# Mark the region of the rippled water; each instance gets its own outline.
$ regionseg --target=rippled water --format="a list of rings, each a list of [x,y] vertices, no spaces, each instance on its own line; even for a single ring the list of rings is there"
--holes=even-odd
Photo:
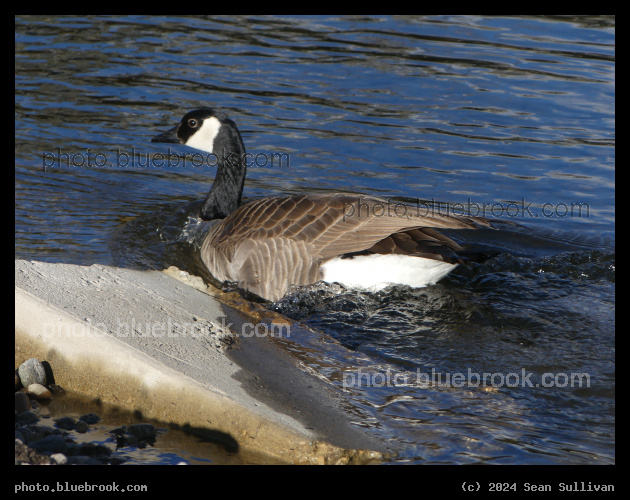
[[[356,424],[387,437],[396,447],[395,463],[614,463],[614,206],[615,46],[614,17],[510,17],[456,16],[394,17],[37,17],[16,17],[16,165],[15,192],[16,258],[83,264],[100,263],[146,269],[188,263],[186,242],[199,227],[185,217],[191,203],[205,196],[215,172],[211,167],[120,166],[119,152],[146,154],[166,151],[149,138],[176,123],[184,112],[205,105],[223,108],[237,123],[250,154],[288,153],[288,163],[249,168],[244,195],[250,197],[284,193],[343,191],[367,193],[413,204],[448,202],[515,222],[520,226],[457,235],[463,242],[501,251],[496,259],[460,268],[436,286],[418,290],[397,287],[379,293],[335,292],[329,287],[301,290],[273,306],[318,330],[289,340],[286,347],[307,354],[309,364],[345,392],[360,410]],[[532,387],[422,386],[422,374],[531,374]],[[42,165],[63,153],[74,155],[75,165],[101,154],[108,166]],[[372,382],[397,375],[404,383],[370,387],[348,384],[361,372]],[[591,387],[563,387],[561,374],[589,374]],[[541,387],[544,374],[556,376],[555,387]],[[339,346],[349,348],[357,358],[349,358]]]

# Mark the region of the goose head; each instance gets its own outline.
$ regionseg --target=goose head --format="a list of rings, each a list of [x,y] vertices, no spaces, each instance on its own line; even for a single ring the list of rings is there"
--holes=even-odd
[[[216,159],[217,173],[211,189],[200,211],[201,217],[205,220],[223,219],[240,206],[243,187],[246,173],[245,148],[239,131],[235,123],[223,112],[209,108],[203,108],[186,113],[177,126],[153,138],[150,142],[173,143],[179,143],[211,154]]]

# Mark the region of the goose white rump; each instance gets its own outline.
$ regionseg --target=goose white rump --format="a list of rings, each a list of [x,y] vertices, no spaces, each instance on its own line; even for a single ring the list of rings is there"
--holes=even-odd
[[[419,288],[434,284],[452,271],[458,265],[436,260],[403,255],[392,254],[388,255],[373,254],[357,256],[350,258],[335,258],[321,265],[324,282],[337,282],[349,288],[360,288],[372,291],[377,291],[393,284],[401,284]]]

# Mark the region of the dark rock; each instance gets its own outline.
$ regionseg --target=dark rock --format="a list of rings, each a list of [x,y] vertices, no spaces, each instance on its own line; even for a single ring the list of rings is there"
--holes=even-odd
[[[81,443],[78,447],[76,451],[78,455],[92,456],[93,457],[101,455],[105,456],[109,456],[112,452],[109,447],[105,445],[96,443]]]
[[[29,447],[34,449],[39,452],[52,454],[57,453],[64,453],[66,450],[66,445],[65,438],[60,435],[50,435],[43,438],[30,444],[29,443]]]
[[[22,392],[15,392],[15,409],[18,413],[22,413],[31,409],[30,401],[28,395]]]
[[[68,430],[72,430],[75,428],[76,424],[76,420],[70,417],[63,417],[56,420],[55,419],[55,424],[58,428]]]
[[[127,429],[127,433],[136,436],[140,440],[148,440],[156,437],[156,428],[152,424],[142,423],[140,424],[134,424],[130,425]]]
[[[49,426],[41,425],[30,425],[28,428],[34,432],[38,432],[43,434],[45,436],[52,434],[61,434],[61,432],[63,432],[58,429]]]
[[[19,439],[18,434],[22,436],[22,437],[21,441],[26,444],[32,440],[32,438],[33,432],[28,427],[24,426],[20,427],[17,427],[15,431],[16,433],[16,439]],[[39,438],[43,437],[43,435],[39,437]]]
[[[88,424],[93,424],[98,423],[101,419],[99,416],[93,413],[83,415],[78,419]]]
[[[29,411],[25,411],[17,416],[15,420],[16,422],[20,424],[25,425],[31,424],[36,422],[39,420],[39,416],[34,413],[35,412]]]
[[[74,430],[77,432],[82,434],[85,433],[89,430],[89,427],[87,423],[83,421],[77,421]]]

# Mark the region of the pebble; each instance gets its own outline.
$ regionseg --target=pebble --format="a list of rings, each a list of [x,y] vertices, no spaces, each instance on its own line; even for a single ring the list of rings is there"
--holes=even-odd
[[[72,430],[74,429],[76,425],[76,421],[74,418],[70,417],[62,417],[60,418],[55,420],[55,424],[58,428],[68,430]]]
[[[20,392],[15,392],[15,409],[18,413],[18,414],[22,413],[31,409],[30,401],[27,394]]]
[[[44,367],[40,361],[36,358],[30,358],[20,365],[18,369],[18,373],[21,382],[24,387],[27,387],[32,384],[37,384],[46,385],[46,376]]]
[[[97,423],[101,421],[101,418],[97,415],[93,413],[83,415],[78,419],[88,424],[93,424]]]
[[[63,465],[67,463],[68,459],[64,454],[60,453],[55,453],[50,456],[50,459],[56,463],[58,465]]]
[[[96,443],[91,443],[82,443],[78,446],[77,451],[77,455],[94,456],[92,457],[105,456],[109,456],[112,452],[110,448],[104,444]]]
[[[33,433],[27,426],[22,426],[24,427],[20,427],[15,430],[15,437],[21,441],[25,444],[29,442]]]
[[[26,411],[16,416],[16,422],[25,425],[32,424],[38,421],[39,419],[38,415],[31,411]]]
[[[152,424],[144,423],[139,424],[134,424],[130,425],[127,429],[127,433],[132,435],[136,437],[140,440],[147,440],[156,437],[156,428]]]
[[[15,432],[16,439],[20,439],[23,443],[27,444],[31,442],[34,442],[48,435],[49,433],[42,432],[38,430],[39,426],[33,425],[31,426],[26,426],[18,427]]]
[[[44,386],[40,384],[35,383],[31,384],[27,387],[27,393],[37,399],[44,400],[53,398],[51,391]]]
[[[78,422],[77,420],[74,430],[77,432],[82,434],[87,432],[89,430],[89,426],[86,422],[79,420]]]
[[[34,449],[39,452],[47,452],[51,454],[58,453],[62,453],[66,451],[66,445],[65,438],[60,435],[50,435],[39,440],[29,444],[29,448]]]

